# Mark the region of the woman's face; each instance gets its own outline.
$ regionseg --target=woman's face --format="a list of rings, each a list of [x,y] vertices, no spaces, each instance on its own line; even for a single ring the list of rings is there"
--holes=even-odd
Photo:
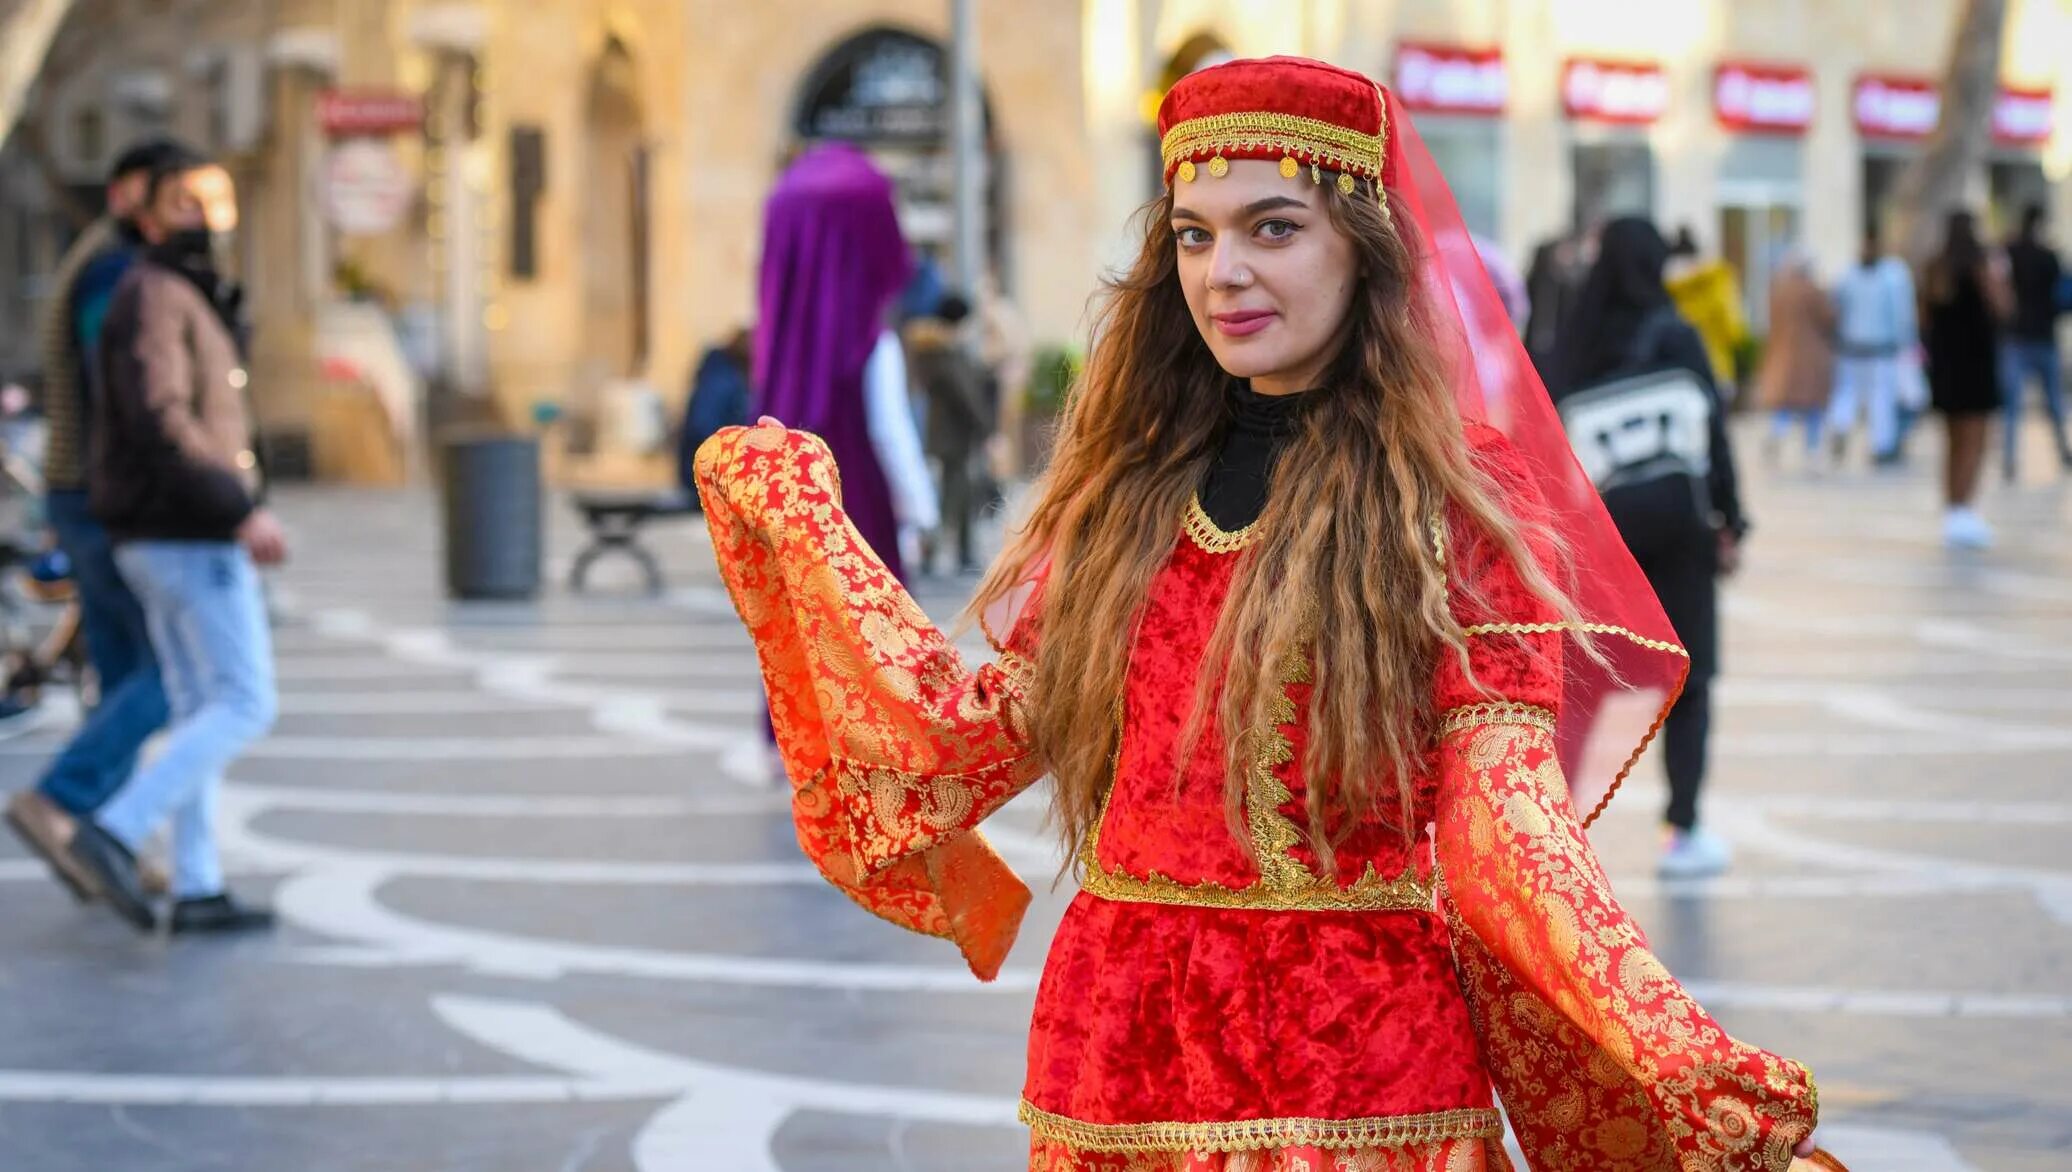
[[[1170,225],[1175,235],[1179,279],[1196,326],[1222,368],[1264,394],[1286,394],[1311,389],[1342,346],[1359,270],[1354,242],[1338,228],[1324,205],[1324,186],[1310,182],[1306,166],[1293,178],[1283,177],[1278,163],[1237,159],[1219,179],[1202,166],[1193,182],[1176,182]]]

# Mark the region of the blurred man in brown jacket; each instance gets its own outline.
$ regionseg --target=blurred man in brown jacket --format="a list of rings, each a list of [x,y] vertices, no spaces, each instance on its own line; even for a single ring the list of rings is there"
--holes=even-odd
[[[100,337],[100,374],[89,469],[90,502],[115,543],[117,564],[143,604],[174,718],[162,751],[76,832],[70,854],[95,878],[110,907],[139,930],[152,931],[158,918],[136,875],[135,851],[159,824],[170,821],[173,829],[172,932],[214,932],[270,926],[272,914],[236,902],[225,892],[212,821],[224,768],[273,724],[276,701],[270,634],[256,567],[284,560],[285,536],[263,501],[242,355],[241,294],[217,266],[238,214],[230,178],[224,169],[189,155],[156,168],[139,225],[149,245],[119,286]]]

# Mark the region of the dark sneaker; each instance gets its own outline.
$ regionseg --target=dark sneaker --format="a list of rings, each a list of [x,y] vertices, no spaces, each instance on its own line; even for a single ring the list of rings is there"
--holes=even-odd
[[[111,909],[140,932],[150,933],[156,926],[156,916],[140,882],[133,852],[89,819],[79,822],[68,853],[92,878]]]
[[[196,933],[227,933],[271,930],[275,924],[275,915],[271,910],[244,905],[225,893],[209,897],[177,900],[173,907],[170,924],[171,934],[178,935]]]
[[[7,802],[5,821],[24,844],[50,868],[54,876],[81,903],[91,902],[98,897],[98,889],[91,874],[71,857],[69,849],[77,831],[77,820],[67,811],[38,791],[30,790],[14,794]]]

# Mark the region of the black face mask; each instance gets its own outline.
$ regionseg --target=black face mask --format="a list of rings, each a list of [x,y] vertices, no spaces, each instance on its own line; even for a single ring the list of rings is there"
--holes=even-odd
[[[172,265],[193,271],[213,271],[216,252],[216,234],[206,227],[181,228],[170,232],[154,250],[158,257]]]

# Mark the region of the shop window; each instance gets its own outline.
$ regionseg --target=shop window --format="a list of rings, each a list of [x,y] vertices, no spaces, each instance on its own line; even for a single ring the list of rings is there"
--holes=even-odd
[[[2032,159],[1994,161],[1989,166],[1989,203],[1985,228],[1989,239],[1997,240],[2009,238],[2019,229],[2022,217],[2029,206],[2041,204],[2047,207],[2051,204],[2051,186],[2040,162]]]
[[[84,170],[99,170],[105,162],[106,144],[106,117],[99,106],[81,106],[72,114],[70,130],[70,152],[75,164]]]
[[[1867,231],[1874,230],[1882,233],[1890,206],[1897,192],[1899,181],[1910,160],[1900,156],[1872,154],[1863,159],[1862,208],[1862,221]]]
[[[1652,148],[1644,141],[1603,141],[1576,143],[1572,149],[1572,171],[1574,178],[1574,211],[1577,228],[1583,228],[1622,216],[1654,217],[1656,178]]]
[[[1450,119],[1442,116],[1427,118],[1418,126],[1426,147],[1445,178],[1458,205],[1464,223],[1471,232],[1488,240],[1499,239],[1501,224],[1501,178],[1503,166],[1499,125],[1490,119]]]

